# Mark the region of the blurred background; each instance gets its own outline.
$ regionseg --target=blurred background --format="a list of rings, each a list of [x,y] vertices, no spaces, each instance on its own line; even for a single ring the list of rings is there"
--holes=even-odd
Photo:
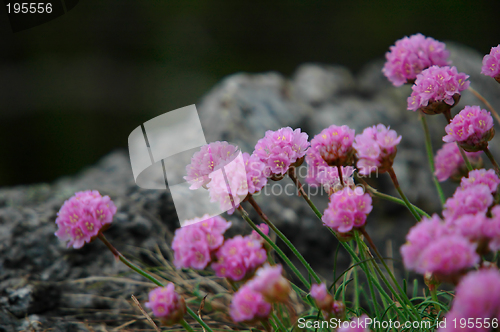
[[[457,0],[385,1],[321,1],[311,0],[263,1],[194,1],[80,0],[79,4],[65,15],[43,25],[13,34],[3,6],[0,10],[0,154],[0,187],[39,182],[49,182],[61,176],[73,174],[116,148],[126,148],[129,133],[140,124],[162,113],[197,102],[215,84],[225,76],[237,72],[277,71],[289,77],[302,62],[339,63],[356,73],[370,60],[382,57],[395,40],[419,32],[442,41],[452,40],[474,48],[484,54],[500,43],[500,29],[498,21],[500,1],[494,0],[461,1]]]

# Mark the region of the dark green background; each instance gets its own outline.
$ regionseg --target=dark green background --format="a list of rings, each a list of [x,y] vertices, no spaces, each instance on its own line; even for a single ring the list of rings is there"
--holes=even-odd
[[[357,72],[368,60],[383,56],[396,39],[418,32],[442,40],[453,40],[472,47],[483,53],[500,43],[500,1],[344,1],[217,1],[81,0],[75,8],[65,15],[46,24],[14,34],[10,30],[6,17],[1,10],[0,77],[0,185],[11,185],[53,180],[59,176],[71,174],[92,163],[114,148],[126,147],[128,134],[142,122],[170,110],[197,102],[204,93],[225,75],[241,71],[258,72],[273,70],[289,75],[304,61],[342,64]]]

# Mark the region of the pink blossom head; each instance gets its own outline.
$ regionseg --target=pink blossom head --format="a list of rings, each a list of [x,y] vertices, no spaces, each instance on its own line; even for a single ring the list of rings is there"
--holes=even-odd
[[[176,230],[172,246],[174,253],[174,264],[178,269],[183,268],[191,268],[199,270],[203,270],[212,260],[211,256],[222,244],[224,240],[223,234],[232,224],[219,216],[212,217],[204,216],[204,217],[187,221],[184,226]]]
[[[416,111],[420,109],[427,114],[437,114],[449,111],[458,101],[460,97],[460,92],[468,88],[470,83],[467,79],[469,76],[463,73],[458,73],[456,67],[443,66],[445,67],[432,66],[418,74],[415,83],[412,87],[412,93],[408,100],[408,110]]]
[[[499,184],[500,184],[500,180],[493,169],[488,170],[484,169],[480,169],[478,170],[474,170],[469,172],[468,177],[462,178],[461,183],[461,189],[465,189],[478,184],[483,184],[488,186],[491,192],[491,193],[495,193]]]
[[[484,56],[482,63],[482,68],[481,73],[485,75],[490,76],[494,78],[500,83],[500,45],[496,46],[497,47],[492,47],[490,53]]]
[[[363,316],[353,318],[351,321],[344,321],[340,323],[340,327],[338,328],[337,332],[370,332],[369,324],[370,324],[372,320],[368,318],[369,317],[365,314],[361,315]]]
[[[279,302],[283,303],[287,301],[291,290],[290,282],[282,276],[282,266],[280,265],[271,266],[266,263],[256,271],[254,278],[248,283],[254,290],[262,294],[267,302],[271,303],[275,303]]]
[[[56,222],[58,229],[55,235],[62,241],[68,241],[67,246],[72,246],[76,249],[80,248],[86,243],[90,243],[101,232],[108,228],[117,209],[112,200],[107,196],[101,196],[99,192],[94,190],[86,190],[88,191],[78,192],[72,197],[65,201],[57,215]]]
[[[264,138],[260,139],[256,145],[253,154],[257,156],[267,167],[267,172],[276,175],[282,175],[286,173],[290,166],[300,163],[305,154],[307,149],[310,145],[308,141],[308,135],[299,129],[292,130],[289,126],[275,131],[267,131]]]
[[[356,136],[353,146],[356,152],[357,163],[357,167],[361,175],[368,175],[373,172],[383,173],[392,167],[393,162],[397,151],[397,146],[401,140],[401,136],[398,136],[396,132],[388,127],[380,124],[378,125],[364,129],[363,133]]]
[[[164,287],[158,287],[152,290],[149,294],[149,302],[145,303],[146,308],[151,309],[156,317],[165,325],[174,325],[184,318],[183,317],[186,312],[186,307],[184,299],[179,294],[175,292],[175,288],[173,283],[169,283]]]
[[[256,291],[246,283],[235,293],[231,301],[230,308],[230,315],[234,322],[250,322],[267,318],[271,310],[271,304],[265,301],[264,297],[260,292]]]
[[[311,140],[311,152],[318,155],[330,166],[346,166],[351,163],[354,152],[352,145],[354,140],[355,130],[351,129],[345,125],[341,126],[331,125],[331,126],[323,130]]]
[[[448,199],[444,205],[443,216],[447,219],[455,219],[467,214],[485,213],[494,200],[489,187],[484,184],[477,184],[463,189],[459,187],[454,194],[453,197]]]
[[[466,214],[459,217],[455,219],[444,219],[447,226],[455,230],[464,237],[471,241],[476,242],[486,237],[484,231],[487,225],[488,219],[484,213],[479,213],[475,214]]]
[[[448,65],[449,52],[445,48],[445,44],[437,41],[432,38],[423,36],[419,33],[409,37],[405,37],[397,41],[394,46],[390,46],[390,52],[386,52],[386,62],[382,71],[384,74],[394,86],[400,86],[406,83],[412,83],[419,74],[425,69],[433,65],[442,66]]]
[[[500,272],[496,269],[483,269],[471,272],[462,278],[456,289],[455,296],[452,306],[451,311],[447,313],[446,318],[448,322],[453,322],[453,319],[456,319],[457,325],[457,329],[462,318],[465,321],[478,321],[485,322],[493,318],[500,318],[500,297],[497,295],[500,294]],[[439,329],[440,332],[455,331],[454,324],[447,324],[446,328]],[[476,325],[471,331],[490,331],[489,327],[483,329]]]
[[[250,275],[254,270],[265,262],[267,258],[267,253],[263,246],[261,241],[253,239],[251,236],[242,237],[240,234],[230,239],[226,240],[224,243],[216,253],[217,261],[212,263],[212,267],[215,271],[217,276],[230,278],[235,281],[241,280]]]
[[[248,192],[251,194],[258,192],[267,184],[269,174],[269,170],[264,162],[262,162],[258,156],[254,154],[250,155],[247,153],[243,153],[243,157],[246,171]]]
[[[464,160],[456,143],[446,143],[438,150],[434,160],[436,169],[434,174],[440,182],[446,181],[449,178],[455,181],[459,181],[463,176],[467,175],[468,171]],[[466,155],[474,168],[480,167],[482,164],[482,160],[480,156],[482,152],[465,152]]]
[[[486,237],[490,239],[489,244],[489,249],[494,252],[500,251],[500,206],[496,205],[491,209],[491,213],[492,217],[488,218],[488,222],[484,226],[483,233]]]
[[[325,311],[330,312],[332,308],[334,300],[332,296],[329,293],[325,284],[326,283],[323,283],[319,284],[313,284],[311,287],[310,293],[311,297],[315,300],[316,304],[320,309]]]
[[[324,213],[322,220],[325,225],[340,233],[349,233],[353,228],[357,228],[361,227],[365,224],[367,215],[372,211],[372,200],[369,194],[363,192],[362,188],[356,187],[354,190],[349,187],[348,186],[330,196],[330,201],[327,208]]]
[[[465,106],[465,108],[457,114],[445,128],[447,135],[443,137],[443,141],[448,142],[457,142],[465,151],[474,152],[485,149],[494,135],[493,120],[491,114],[478,106]]]
[[[210,182],[209,174],[221,168],[233,160],[238,155],[238,147],[227,142],[223,141],[216,141],[201,147],[200,151],[196,152],[191,159],[191,163],[186,166],[186,170],[187,176],[183,177],[187,182],[191,184],[190,189],[195,190],[206,185]]]

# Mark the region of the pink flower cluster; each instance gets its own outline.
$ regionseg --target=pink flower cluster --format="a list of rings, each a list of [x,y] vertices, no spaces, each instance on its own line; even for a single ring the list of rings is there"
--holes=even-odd
[[[221,142],[218,141],[202,146],[198,152],[194,153],[190,164],[186,166],[187,175],[183,178],[191,184],[190,189],[195,190],[206,185],[210,181],[209,174],[225,165],[234,159],[237,155],[238,147],[230,144],[226,141]]]
[[[381,173],[385,172],[392,167],[393,161],[397,150],[397,146],[401,140],[401,136],[397,136],[397,132],[381,124],[380,124],[378,125],[364,129],[363,133],[356,135],[353,146],[356,152],[358,172],[362,175],[368,175],[375,171]]]
[[[312,155],[309,159],[313,160],[321,158],[330,166],[344,166],[350,164],[354,151],[352,146],[355,134],[355,130],[351,129],[345,125],[341,126],[331,125],[331,126],[323,130],[311,140],[311,147],[308,153]]]
[[[173,325],[180,321],[183,317],[186,311],[186,307],[184,299],[179,294],[175,292],[175,288],[173,283],[169,283],[164,287],[158,287],[152,290],[149,294],[149,302],[144,303],[146,307],[152,310],[154,315],[165,325]]]
[[[244,322],[242,321],[250,322],[255,320],[267,318],[271,310],[271,304],[266,301],[261,293],[255,290],[250,285],[244,284],[233,296],[230,306],[230,314],[233,321],[238,322]]]
[[[321,283],[322,284],[314,284],[311,286],[310,295],[314,299],[316,304],[318,308],[338,318],[342,318],[345,314],[345,306],[342,302],[334,301],[334,298],[329,294],[325,284]]]
[[[458,113],[445,128],[447,135],[443,137],[443,142],[457,142],[465,151],[474,152],[484,149],[488,145],[488,141],[492,139],[494,135],[493,120],[491,114],[478,106],[465,106],[465,108]]]
[[[267,253],[263,246],[262,242],[253,238],[251,235],[243,237],[240,234],[230,239],[226,240],[220,249],[216,252],[217,262],[213,263],[212,267],[215,271],[217,276],[222,277],[226,277],[236,281],[242,280],[247,275],[265,262],[267,258]]]
[[[382,71],[387,78],[392,82],[394,86],[400,86],[405,83],[413,81],[421,71],[433,65],[444,66],[448,64],[448,59],[449,53],[445,48],[445,44],[437,41],[432,38],[423,36],[419,33],[409,37],[405,37],[397,41],[394,46],[390,46],[390,51],[385,54],[387,60]]]
[[[401,248],[401,253],[405,267],[410,270],[423,274],[430,272],[443,278],[452,277],[458,273],[470,268],[479,262],[479,257],[476,251],[476,245],[471,243],[465,238],[449,229],[436,214],[431,219],[424,217],[418,224],[411,228],[406,237],[407,242]]]
[[[331,192],[338,188],[342,188],[337,167],[329,166],[323,158],[319,154],[311,149],[309,149],[306,155],[306,162],[308,166],[306,181],[310,186],[316,187],[321,185],[325,188],[327,192]],[[354,168],[350,166],[341,166],[344,184],[354,184],[352,177],[354,173]]]
[[[490,76],[494,78],[498,81],[500,81],[500,45],[496,46],[497,47],[492,47],[490,53],[484,56],[482,62],[482,68],[481,73],[485,75]]]
[[[464,175],[466,175],[467,169],[463,158],[456,143],[445,143],[437,152],[436,156],[434,157],[435,167],[435,174],[439,182],[446,181],[449,177],[453,180],[459,180]],[[465,152],[472,165],[477,167],[482,165],[481,152]]]
[[[484,269],[472,272],[466,275],[460,282],[456,289],[454,301],[451,311],[446,314],[446,319],[449,323],[443,328],[438,329],[439,332],[448,332],[461,330],[476,331],[490,331],[491,323],[491,319],[495,319],[500,320],[500,297],[497,295],[500,294],[500,272],[496,269]],[[474,322],[473,327],[466,328],[468,324],[463,324],[463,322],[467,323],[471,321]],[[474,323],[481,322],[481,326]],[[456,319],[456,324],[451,323]],[[489,326],[485,326],[487,321]]]
[[[117,209],[113,202],[108,195],[103,197],[97,190],[86,190],[88,191],[78,192],[72,197],[65,201],[63,205],[57,214],[56,222],[58,229],[55,235],[62,241],[67,242],[67,247],[73,246],[75,249],[79,249],[86,243],[90,243],[98,234],[109,226]]]
[[[258,192],[267,184],[267,177],[271,174],[266,174],[266,164],[260,160],[258,156],[254,154],[250,155],[247,153],[243,153],[243,157],[246,171],[248,192],[251,194]]]
[[[468,88],[470,83],[467,79],[469,76],[463,73],[458,73],[456,67],[443,66],[445,67],[432,66],[418,74],[415,83],[412,87],[412,91],[411,95],[408,99],[408,110],[416,111],[421,108],[425,113],[432,114],[440,113],[452,106],[457,102],[454,98],[460,97],[460,92]],[[440,103],[443,102],[449,107],[442,108],[437,105],[431,105],[436,102]]]
[[[488,170],[484,169],[480,169],[476,170],[469,171],[468,177],[462,177],[460,188],[465,189],[481,184],[488,186],[492,194],[497,192],[497,188],[500,183],[500,180],[493,169]]]
[[[253,154],[257,156],[261,161],[265,163],[269,171],[265,171],[276,175],[280,175],[284,174],[288,171],[289,167],[299,161],[304,156],[309,145],[308,139],[308,135],[299,129],[292,130],[289,126],[275,131],[267,131],[264,138],[260,139],[256,145]]]
[[[178,269],[185,268],[191,268],[201,270],[205,268],[212,260],[212,254],[223,244],[224,240],[223,234],[232,224],[219,216],[211,217],[205,216],[199,219],[187,220],[187,225],[176,230],[172,246],[174,253],[174,264]]]
[[[357,228],[361,227],[365,224],[367,215],[372,211],[372,199],[368,193],[363,193],[363,189],[358,187],[353,190],[349,187],[348,186],[330,196],[330,201],[327,208],[324,213],[322,220],[325,225],[340,233],[345,233],[350,232],[353,228]]]
[[[489,187],[483,183],[465,188],[458,188],[455,192],[452,198],[449,198],[444,205],[443,216],[447,219],[455,219],[467,214],[485,213],[494,200]]]

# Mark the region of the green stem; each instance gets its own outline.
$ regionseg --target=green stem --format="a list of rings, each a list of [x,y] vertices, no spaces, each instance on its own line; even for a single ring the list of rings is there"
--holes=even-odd
[[[415,210],[401,189],[399,184],[395,173],[393,168],[391,167],[388,171],[389,174],[394,185],[404,202],[407,207],[416,219],[418,221],[420,221],[421,217],[420,216]]]
[[[267,243],[273,248],[294,273],[304,285],[309,290],[311,286],[309,282],[304,278],[300,272],[283,252],[270,238],[261,231],[249,217],[248,214],[241,205],[237,209],[241,214],[243,218],[258,234],[264,238]]]
[[[317,283],[321,283],[321,280],[311,267],[310,265],[296,248],[288,239],[269,219],[263,212],[260,207],[254,199],[252,195],[249,195],[248,201],[259,215],[269,227],[269,228],[275,232],[278,236],[289,248],[304,266],[313,277]]]
[[[444,193],[438,180],[435,174],[435,168],[433,151],[431,138],[425,115],[421,113],[420,116],[421,121],[424,132],[426,150],[430,168],[431,169],[432,177],[442,205],[444,205],[446,200]]]
[[[355,266],[353,269],[354,288],[354,308],[356,311],[359,307],[359,299],[360,301],[359,292],[359,285],[358,274],[358,270]],[[354,248],[352,249],[355,250]],[[353,246],[354,247],[354,243]]]
[[[291,179],[296,186],[297,186],[299,193],[307,203],[316,215],[321,221],[322,218],[322,213],[318,210],[314,204],[310,199],[304,189],[302,185],[296,176],[295,172],[295,168],[291,167],[289,170],[288,174]]]
[[[375,310],[376,314],[376,317],[380,317],[380,314],[378,305],[375,293],[373,288],[373,284],[371,279],[367,277],[370,293],[372,298],[373,306]],[[355,232],[354,231],[356,243],[357,242],[360,253],[361,259],[363,262],[365,259],[364,248],[361,244],[361,240],[359,234],[359,232]],[[365,263],[364,263],[364,264],[368,265]]]
[[[162,283],[152,276],[140,268],[135,265],[123,256],[105,237],[102,233],[99,233],[98,237],[108,248],[112,252],[114,256],[134,271],[148,279],[160,287],[165,287]],[[187,313],[199,323],[205,330],[205,331],[212,332],[214,331],[193,311],[188,307],[186,307]]]
[[[190,332],[194,332],[194,331],[191,327],[185,320],[186,319],[182,319],[180,322],[182,326],[183,326],[186,331]]]
[[[458,146],[459,148],[460,153],[465,163],[468,170],[468,171],[472,171],[473,169],[473,168],[465,152],[462,147]]]
[[[494,168],[497,175],[500,176],[500,169],[498,164],[495,160],[488,147],[486,146],[483,151],[484,151],[487,156],[493,165]]]

